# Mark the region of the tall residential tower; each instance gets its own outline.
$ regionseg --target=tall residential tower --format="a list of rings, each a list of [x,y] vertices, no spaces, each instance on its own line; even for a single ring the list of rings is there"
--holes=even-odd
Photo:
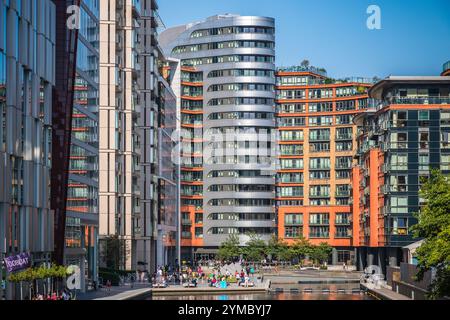
[[[167,194],[176,195],[177,191],[171,187],[176,184],[176,175],[162,175],[160,169],[161,150],[167,143],[169,150],[173,143],[170,130],[175,126],[176,100],[171,91],[166,89],[168,84],[159,74],[165,60],[157,43],[158,9],[156,0],[100,0],[100,67],[99,86],[100,90],[99,109],[99,205],[101,248],[100,264],[105,265],[108,261],[108,239],[117,236],[121,246],[120,254],[123,258],[118,267],[129,270],[153,270],[156,265],[157,257],[166,257],[167,261],[159,261],[162,265],[174,260],[174,250],[169,250],[172,254],[158,254],[157,249],[168,248],[175,245],[176,232],[177,204],[172,205],[166,212],[166,207],[161,206],[162,199],[167,199]],[[168,246],[158,245],[162,240]]]
[[[272,169],[275,159],[271,156],[276,144],[271,137],[275,124],[274,114],[275,92],[275,33],[273,18],[232,15],[217,15],[203,21],[168,29],[161,34],[160,42],[166,54],[181,60],[181,80],[182,176],[181,199],[182,243],[185,257],[189,258],[196,252],[198,258],[214,253],[216,248],[231,234],[237,235],[242,245],[247,241],[249,232],[256,233],[267,241],[275,230],[274,194],[275,180]],[[204,149],[209,154],[203,154]]]

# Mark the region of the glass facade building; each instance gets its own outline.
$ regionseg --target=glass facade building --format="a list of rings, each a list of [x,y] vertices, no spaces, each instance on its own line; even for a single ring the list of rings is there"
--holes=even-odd
[[[109,0],[100,0],[100,56],[99,139],[99,206],[100,266],[107,266],[107,250],[108,240],[117,235],[124,253],[118,267],[127,270],[154,271],[157,264],[164,265],[175,262],[177,204],[170,201],[177,194],[176,175],[171,171],[171,162],[160,162],[167,159],[167,152],[172,149],[171,131],[174,127],[176,99],[167,82],[160,74],[166,60],[158,47],[157,37],[158,17],[156,0],[130,0],[116,1],[114,6]]]
[[[0,0],[0,183],[0,260],[7,256],[26,252],[30,253],[32,265],[36,266],[52,262],[51,255],[54,249],[54,217],[50,202],[50,186],[52,162],[52,88],[55,83],[55,49],[56,43],[55,24],[56,12],[54,3],[49,0],[32,1]],[[7,282],[5,291],[0,286],[0,297],[5,294],[8,299],[19,298],[20,292],[19,287]],[[0,267],[0,282],[6,278],[2,263]]]
[[[398,77],[392,76],[373,86],[369,92],[370,96],[381,102],[378,106],[357,116],[354,121],[359,128],[357,139],[358,144],[357,165],[353,170],[353,178],[352,195],[353,199],[352,212],[355,223],[354,241],[358,249],[358,266],[362,268],[368,265],[375,264],[382,266],[399,264],[401,257],[401,248],[414,242],[411,227],[418,222],[415,213],[419,211],[424,202],[419,193],[421,185],[434,167],[446,174],[450,173],[450,77]]]
[[[99,0],[82,0],[80,4],[80,14],[76,72],[74,91],[74,101],[72,117],[72,131],[70,156],[65,238],[65,265],[78,265],[81,270],[83,291],[86,285],[85,280],[97,281],[97,266],[98,254],[97,250],[98,226],[98,179],[99,175],[98,156],[98,114],[99,92]]]
[[[181,60],[180,106],[182,134],[181,193],[181,243],[183,247],[183,257],[190,259],[201,248],[202,254],[210,254],[231,234],[237,234],[242,245],[246,243],[249,232],[254,232],[267,241],[275,230],[274,217],[275,177],[270,170],[275,167],[275,142],[273,138],[275,126],[274,108],[275,102],[275,33],[273,18],[233,15],[218,15],[196,23],[168,29],[162,33],[159,40],[166,54]]]

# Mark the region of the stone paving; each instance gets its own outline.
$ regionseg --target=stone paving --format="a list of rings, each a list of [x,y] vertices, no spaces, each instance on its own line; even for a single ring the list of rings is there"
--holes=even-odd
[[[133,291],[138,289],[151,288],[151,285],[148,283],[135,283],[132,287],[131,284],[127,284],[120,286],[112,286],[110,290],[107,290],[107,288],[100,288],[96,291],[91,291],[84,293],[77,293],[77,300],[93,300],[103,298],[112,297],[126,292]]]

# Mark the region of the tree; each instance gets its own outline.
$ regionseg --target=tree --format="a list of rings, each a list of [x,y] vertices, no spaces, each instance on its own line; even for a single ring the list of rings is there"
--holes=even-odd
[[[309,68],[310,64],[310,61],[306,59],[305,59],[301,62],[301,66],[305,68],[305,69]]]
[[[328,259],[331,254],[333,249],[328,243],[324,242],[322,242],[317,246],[313,246],[311,254],[311,259],[316,262],[317,262],[321,265],[323,265]]]
[[[239,246],[240,242],[238,236],[234,234],[230,234],[228,238],[223,242],[222,243],[220,247],[219,246],[218,255],[219,259],[225,260],[229,260],[239,256],[241,252]]]
[[[424,242],[416,251],[418,262],[418,272],[417,277],[419,281],[423,279],[425,272],[435,269],[435,277],[429,289],[429,297],[433,299],[445,296],[450,296],[450,178],[444,175],[438,170],[432,170],[431,175],[422,186],[420,193],[421,197],[425,199],[425,204],[421,209],[418,215],[418,223],[412,229],[416,237],[424,238]]]
[[[102,262],[104,262],[103,266],[110,269],[115,270],[120,270],[125,269],[125,261],[126,257],[130,254],[130,248],[126,240],[120,239],[117,235],[113,235],[105,238],[101,240],[101,258]]]
[[[381,81],[381,79],[379,77],[375,76],[372,78],[372,82],[374,83],[378,83],[377,82]]]
[[[261,239],[260,236],[254,233],[248,233],[249,239],[246,243],[246,247],[244,249],[243,247],[243,252],[247,260],[252,261],[261,261],[265,256],[267,250],[267,246],[264,240]]]
[[[295,240],[295,241],[290,248],[290,250],[292,257],[296,257],[300,260],[302,260],[311,255],[313,249],[313,245],[306,239],[302,236],[299,237],[299,238]]]
[[[271,256],[273,260],[275,258],[279,260],[286,261],[291,259],[292,255],[288,245],[286,242],[280,239],[275,235],[273,235],[269,241],[267,247],[266,254]]]

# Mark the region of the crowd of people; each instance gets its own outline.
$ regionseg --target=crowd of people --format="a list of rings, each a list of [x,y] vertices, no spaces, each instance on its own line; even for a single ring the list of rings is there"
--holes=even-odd
[[[254,267],[246,265],[240,272],[238,271],[232,272],[228,269],[225,269],[219,265],[215,266],[212,268],[204,268],[210,271],[205,271],[201,265],[195,267],[185,266],[178,272],[174,270],[170,270],[166,267],[158,267],[156,272],[152,276],[151,280],[153,287],[166,287],[170,284],[179,284],[188,287],[196,287],[200,284],[218,288],[226,288],[232,284],[236,284],[239,286],[249,287],[254,285],[252,278],[254,275],[255,271]]]
[[[45,295],[43,294],[37,294],[32,297],[31,300],[50,300],[54,301],[61,300],[72,300],[74,299],[71,293],[68,289],[64,289],[59,295],[56,291],[53,292]]]

